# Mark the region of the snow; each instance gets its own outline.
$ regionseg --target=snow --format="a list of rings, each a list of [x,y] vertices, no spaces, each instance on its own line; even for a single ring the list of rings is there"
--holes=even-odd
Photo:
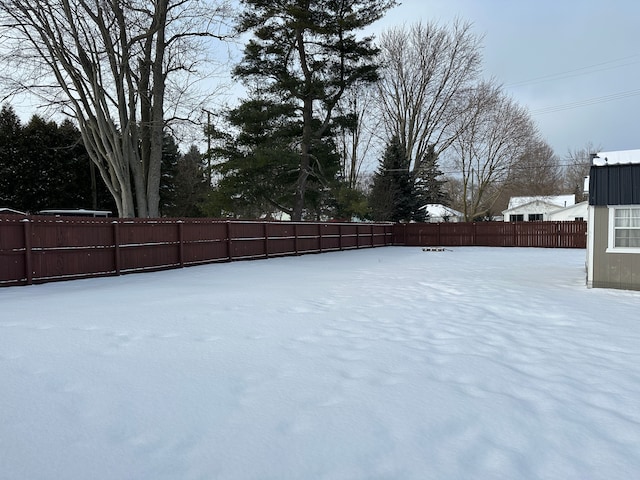
[[[593,165],[602,166],[616,164],[629,164],[640,163],[640,149],[636,149],[632,150],[626,150],[602,152],[598,152],[596,156],[593,159]]]
[[[504,212],[537,202],[557,206],[564,208],[575,204],[575,194],[566,194],[568,195],[545,196],[518,196],[510,198],[507,210]]]
[[[640,292],[585,288],[584,250],[462,248],[428,253],[419,248],[389,247],[194,267],[178,270],[0,289],[0,479],[526,479],[640,479]]]

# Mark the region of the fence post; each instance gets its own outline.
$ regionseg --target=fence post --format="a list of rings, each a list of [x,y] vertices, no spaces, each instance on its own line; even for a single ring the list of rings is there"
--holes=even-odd
[[[183,221],[178,219],[177,224],[178,230],[179,252],[179,263],[180,267],[184,267],[184,242]]]
[[[359,249],[360,247],[360,240],[359,229],[359,225],[356,225],[356,248]]]
[[[227,250],[227,257],[230,262],[232,259],[232,247],[231,228],[230,221],[227,220],[226,222]]]
[[[32,230],[31,219],[26,218],[22,220],[24,227],[25,266],[25,270],[26,278],[27,285],[32,285],[33,281],[33,273],[32,250]]]
[[[338,223],[339,231],[338,235],[339,239],[339,250],[342,251],[343,249],[343,230],[344,224],[340,223],[339,225]]]
[[[116,220],[112,222],[113,228],[114,250],[114,266],[116,275],[120,275],[121,271],[120,245],[119,238],[119,222]]]
[[[268,223],[266,220],[263,224],[264,245],[265,257],[265,258],[269,258],[269,244],[268,239],[269,241],[268,232]]]
[[[322,224],[320,223],[318,223],[318,239],[319,253],[322,253],[322,242],[323,238],[322,233]]]

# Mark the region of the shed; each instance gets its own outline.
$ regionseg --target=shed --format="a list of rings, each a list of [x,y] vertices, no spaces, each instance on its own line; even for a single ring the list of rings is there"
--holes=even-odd
[[[589,176],[589,196],[587,258],[587,286],[594,287],[640,290],[640,150],[628,150],[624,151],[600,152],[594,157]]]

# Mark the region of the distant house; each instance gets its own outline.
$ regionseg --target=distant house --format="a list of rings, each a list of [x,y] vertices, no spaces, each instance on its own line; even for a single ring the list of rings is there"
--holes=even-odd
[[[511,222],[536,221],[543,221],[550,220],[549,215],[553,213],[559,219],[563,216],[559,211],[575,205],[575,194],[570,195],[546,196],[527,196],[511,197],[508,208],[502,212],[504,222]],[[584,208],[584,216],[586,216],[587,207],[585,203]]]
[[[584,201],[570,206],[549,212],[544,220],[553,221],[586,221],[588,216],[588,202]]]
[[[431,223],[460,222],[462,222],[464,218],[464,214],[449,207],[439,204],[427,204],[419,208],[426,211],[425,212],[427,216],[426,222]]]
[[[589,176],[589,197],[587,255],[587,286],[592,287],[640,290],[640,150],[627,150],[623,151],[601,152],[594,156]]]

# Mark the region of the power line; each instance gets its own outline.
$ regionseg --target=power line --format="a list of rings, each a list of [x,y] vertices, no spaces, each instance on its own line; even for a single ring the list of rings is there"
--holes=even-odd
[[[570,70],[542,76],[527,80],[515,82],[504,85],[505,88],[518,86],[522,86],[549,81],[559,80],[593,73],[603,71],[619,68],[635,64],[640,62],[640,55],[636,54],[633,55],[614,60],[612,60]],[[605,67],[605,66],[618,63],[624,61],[627,63]],[[635,58],[639,60],[629,62],[625,61]]]
[[[574,102],[563,104],[550,106],[530,111],[531,115],[539,115],[574,109],[612,101],[619,100],[635,96],[640,95],[640,89],[626,91],[599,97],[595,97]]]

